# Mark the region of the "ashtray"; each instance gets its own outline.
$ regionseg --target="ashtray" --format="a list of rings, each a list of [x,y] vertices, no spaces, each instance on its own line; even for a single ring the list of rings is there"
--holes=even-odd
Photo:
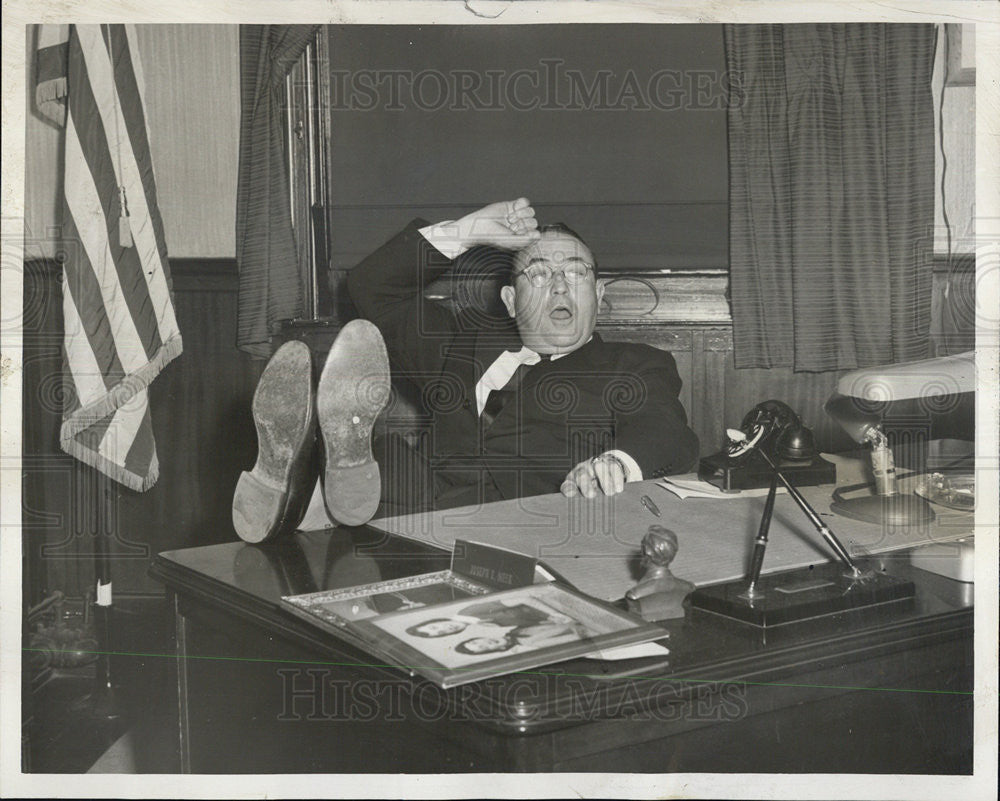
[[[915,493],[929,501],[949,508],[964,511],[971,511],[975,509],[975,482],[973,474],[964,474],[949,476],[935,472],[923,478],[914,489]]]

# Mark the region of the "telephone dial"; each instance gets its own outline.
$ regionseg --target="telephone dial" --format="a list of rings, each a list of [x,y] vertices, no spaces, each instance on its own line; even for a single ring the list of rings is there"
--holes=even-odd
[[[739,430],[729,437],[726,446],[718,452],[700,460],[698,474],[701,479],[718,487],[724,491],[736,491],[770,486],[773,471],[759,452],[764,450],[790,482],[797,486],[806,486],[836,483],[836,466],[820,456],[815,446],[811,430],[805,427],[796,413],[786,404],[777,400],[768,400],[754,407],[744,417]]]

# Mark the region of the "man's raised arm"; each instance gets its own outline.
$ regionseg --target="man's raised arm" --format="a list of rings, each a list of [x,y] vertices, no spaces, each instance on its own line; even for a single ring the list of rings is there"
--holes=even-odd
[[[473,246],[485,245],[512,250],[522,248],[538,237],[534,212],[526,198],[490,204],[457,220],[431,224],[423,220],[414,220],[402,231],[357,265],[348,275],[347,286],[349,294],[361,316],[375,323],[381,331],[394,362],[405,371],[420,375],[431,372],[440,364],[440,353],[427,340],[446,338],[455,330],[454,314],[440,304],[427,301],[422,296],[424,288],[452,267],[454,259]]]
[[[453,260],[473,246],[484,245],[507,250],[519,250],[538,238],[536,216],[528,198],[523,197],[512,201],[503,201],[490,204],[457,220],[427,226],[421,229],[421,233],[438,251]]]

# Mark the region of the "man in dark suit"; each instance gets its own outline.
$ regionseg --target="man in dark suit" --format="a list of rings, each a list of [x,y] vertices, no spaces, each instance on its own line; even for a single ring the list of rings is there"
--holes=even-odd
[[[272,357],[257,387],[253,408],[259,443],[257,464],[240,478],[233,504],[234,526],[242,538],[255,543],[296,527],[315,530],[337,522],[359,526],[378,512],[385,515],[454,507],[555,492],[589,498],[620,493],[625,483],[688,471],[698,456],[698,442],[678,398],[681,383],[672,355],[645,344],[606,343],[593,331],[604,289],[593,254],[580,237],[564,225],[539,228],[527,198],[488,205],[459,219],[431,226],[418,219],[359,264],[349,275],[348,290],[363,319],[348,322],[329,351],[317,386],[313,387],[308,349],[300,342],[288,342]],[[470,248],[481,246],[513,254],[507,280],[499,293],[508,316],[498,321],[475,310],[457,313],[423,297],[424,290]],[[389,368],[396,379],[409,379],[419,387],[431,421],[417,444],[391,433],[370,447],[373,422],[389,396]],[[303,518],[311,443],[319,427],[326,461],[323,483],[317,486]]]
[[[417,219],[351,271],[347,288],[362,317],[375,323],[385,340],[394,377],[404,377],[418,384],[432,421],[422,446],[415,449],[390,436],[380,447],[385,511],[440,508],[554,492],[591,497],[620,493],[626,482],[684,472],[696,462],[699,443],[677,398],[681,383],[672,355],[647,345],[605,342],[593,330],[606,283],[599,278],[593,253],[573,231],[562,225],[539,229],[530,202],[523,198],[489,205],[458,220],[432,225]],[[474,245],[513,251],[513,267],[500,295],[510,319],[498,325],[475,310],[459,314],[423,297],[424,287],[453,267],[457,258]]]

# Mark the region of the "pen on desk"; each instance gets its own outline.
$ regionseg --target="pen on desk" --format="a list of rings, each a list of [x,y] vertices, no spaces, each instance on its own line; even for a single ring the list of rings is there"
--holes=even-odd
[[[651,513],[658,517],[661,517],[661,513],[659,509],[649,496],[643,495],[641,498],[642,505],[646,507]]]

